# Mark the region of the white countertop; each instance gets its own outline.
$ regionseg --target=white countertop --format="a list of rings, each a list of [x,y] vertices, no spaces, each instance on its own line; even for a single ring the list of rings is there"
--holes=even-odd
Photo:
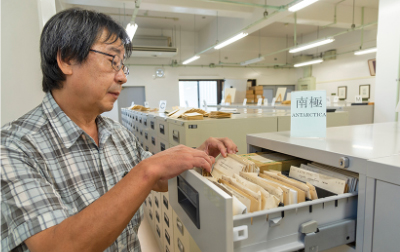
[[[354,157],[366,159],[373,159],[400,154],[400,123],[391,122],[393,123],[382,123],[359,125],[337,127],[327,128],[327,133],[326,138],[300,138],[290,137],[290,131],[282,132],[266,133],[252,134],[248,135],[248,143],[252,144],[251,141],[257,141],[255,138],[259,138],[258,142],[263,140],[262,138],[282,143],[286,143],[294,145],[306,147],[323,151],[331,152]],[[386,162],[390,162],[389,158]]]

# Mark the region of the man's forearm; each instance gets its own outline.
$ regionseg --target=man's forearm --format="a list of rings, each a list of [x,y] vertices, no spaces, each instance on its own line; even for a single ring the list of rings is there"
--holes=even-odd
[[[25,242],[31,251],[103,251],[113,243],[121,233],[138,209],[158,179],[148,166],[145,160],[138,165],[108,192],[83,210],[77,214],[68,218],[61,223],[55,226],[45,230],[29,238]]]

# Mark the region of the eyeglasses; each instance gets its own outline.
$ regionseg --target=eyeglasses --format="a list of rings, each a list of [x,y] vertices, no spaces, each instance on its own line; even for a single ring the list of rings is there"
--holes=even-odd
[[[88,51],[90,51],[105,55],[113,58],[111,64],[113,69],[117,71],[117,72],[122,69],[123,69],[124,74],[127,76],[129,75],[129,68],[123,64],[123,62],[121,58],[117,55],[113,55],[106,53],[91,49]]]

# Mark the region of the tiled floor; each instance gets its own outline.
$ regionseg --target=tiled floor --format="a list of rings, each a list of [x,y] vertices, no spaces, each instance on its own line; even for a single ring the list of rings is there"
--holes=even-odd
[[[142,252],[160,252],[157,241],[151,228],[150,224],[147,219],[146,216],[142,221],[142,222],[139,228],[139,234],[138,232],[139,239],[141,244]]]

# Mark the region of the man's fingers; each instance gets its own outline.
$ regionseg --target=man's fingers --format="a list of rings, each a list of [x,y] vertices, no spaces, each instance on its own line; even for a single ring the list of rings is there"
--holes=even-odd
[[[196,157],[194,161],[194,167],[198,167],[203,169],[207,171],[207,172],[211,172],[211,167],[212,165],[205,159],[200,157]]]
[[[217,141],[217,148],[218,148],[220,152],[223,157],[227,157],[227,149],[225,145],[220,141]]]
[[[223,144],[228,152],[229,153],[236,153],[237,151],[237,147],[231,139],[227,138],[219,138],[218,140],[223,143]]]

